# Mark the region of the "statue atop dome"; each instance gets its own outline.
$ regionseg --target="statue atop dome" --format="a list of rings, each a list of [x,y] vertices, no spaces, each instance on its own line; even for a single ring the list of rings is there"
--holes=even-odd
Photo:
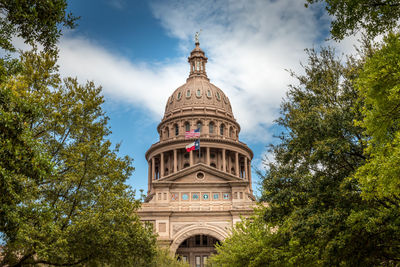
[[[195,33],[195,42],[196,44],[199,43],[199,36],[202,31],[202,29],[200,29],[200,31]]]

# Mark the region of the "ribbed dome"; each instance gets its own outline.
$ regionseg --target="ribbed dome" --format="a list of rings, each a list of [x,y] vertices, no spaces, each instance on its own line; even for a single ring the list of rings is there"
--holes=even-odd
[[[211,83],[207,79],[201,78],[190,78],[186,83],[175,90],[168,100],[165,111],[165,116],[178,110],[183,109],[189,107],[205,107],[218,109],[224,112],[228,113],[233,117],[231,106],[228,98],[223,92],[223,91]]]
[[[165,110],[164,118],[176,113],[189,107],[198,109],[199,108],[207,108],[214,109],[226,114],[233,119],[232,109],[228,97],[223,92],[223,91],[211,83],[207,77],[205,65],[207,61],[207,58],[201,48],[199,47],[199,43],[196,43],[196,47],[192,51],[188,61],[190,65],[190,73],[186,83],[175,90],[168,100]]]

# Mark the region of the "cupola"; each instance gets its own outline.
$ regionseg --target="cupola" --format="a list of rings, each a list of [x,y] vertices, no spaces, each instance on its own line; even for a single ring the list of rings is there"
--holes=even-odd
[[[195,77],[203,77],[207,79],[208,80],[206,72],[206,64],[208,59],[205,55],[204,51],[200,48],[200,43],[196,39],[195,47],[188,58],[188,60],[190,67],[190,74],[188,79]]]

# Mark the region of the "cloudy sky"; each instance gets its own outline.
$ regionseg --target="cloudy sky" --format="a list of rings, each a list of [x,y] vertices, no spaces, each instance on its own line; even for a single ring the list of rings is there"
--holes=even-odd
[[[162,117],[167,99],[174,90],[185,82],[189,71],[187,57],[194,47],[193,34],[201,29],[200,45],[208,57],[207,72],[211,82],[223,90],[230,99],[235,117],[242,127],[240,138],[254,151],[253,168],[261,168],[267,144],[277,142],[273,136],[281,130],[272,122],[279,116],[279,105],[290,83],[295,83],[286,70],[290,69],[301,73],[300,63],[306,60],[304,49],[330,44],[336,47],[339,53],[351,53],[355,38],[336,43],[327,40],[330,18],[324,13],[322,5],[306,9],[302,0],[199,0],[195,1],[173,0],[146,1],[114,0],[68,0],[69,10],[80,18],[77,29],[66,31],[59,44],[60,50],[59,64],[62,75],[76,77],[81,81],[91,80],[102,86],[106,101],[104,108],[109,117],[112,134],[109,138],[115,143],[122,143],[121,154],[133,157],[136,170],[128,182],[134,188],[147,190],[147,164],[144,157],[146,150],[159,139],[156,128]],[[257,191],[257,176],[252,186]]]

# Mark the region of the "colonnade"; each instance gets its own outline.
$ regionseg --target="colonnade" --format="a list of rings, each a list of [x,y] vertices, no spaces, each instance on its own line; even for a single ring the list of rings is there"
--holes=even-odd
[[[192,166],[198,163],[202,163],[238,177],[251,182],[251,159],[247,156],[236,151],[224,148],[216,148],[207,146],[197,150],[188,152],[184,149],[175,149],[158,153],[151,157],[148,161],[149,171],[149,184],[153,180],[157,180],[188,167]]]

